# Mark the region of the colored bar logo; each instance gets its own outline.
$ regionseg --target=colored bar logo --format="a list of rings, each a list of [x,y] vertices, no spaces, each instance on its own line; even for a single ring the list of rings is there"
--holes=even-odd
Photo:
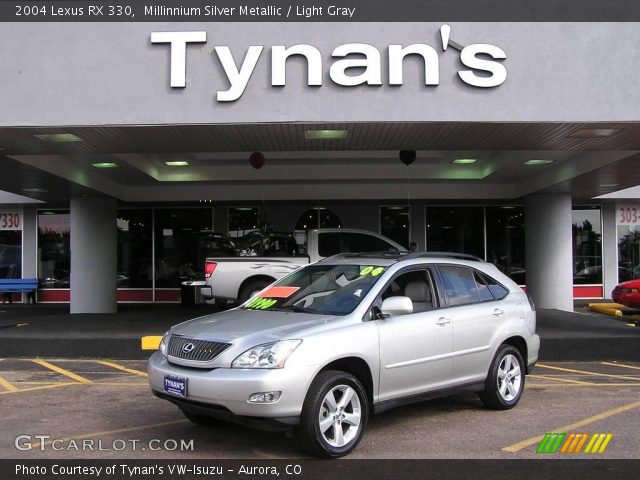
[[[551,432],[552,433],[546,433],[543,439],[538,446],[536,452],[543,454],[554,454],[558,453],[565,454],[576,454],[580,453],[595,454],[602,454],[606,449],[613,436],[611,433],[570,433],[572,434]]]

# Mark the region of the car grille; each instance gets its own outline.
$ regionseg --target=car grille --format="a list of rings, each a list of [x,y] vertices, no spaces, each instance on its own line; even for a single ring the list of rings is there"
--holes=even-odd
[[[232,344],[221,342],[203,340],[173,335],[170,339],[168,347],[168,354],[174,357],[187,360],[200,361],[211,361],[228,348]],[[189,347],[193,344],[193,348]]]

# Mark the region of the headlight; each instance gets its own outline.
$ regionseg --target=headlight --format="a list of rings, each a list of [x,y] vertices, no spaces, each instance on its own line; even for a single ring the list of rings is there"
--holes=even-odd
[[[264,344],[256,346],[246,351],[237,357],[232,363],[232,368],[259,368],[272,369],[284,367],[285,362],[290,355],[302,342],[302,340],[285,340]]]
[[[159,346],[159,350],[162,355],[166,357],[167,355],[167,349],[170,335],[170,331],[167,331],[163,336]]]

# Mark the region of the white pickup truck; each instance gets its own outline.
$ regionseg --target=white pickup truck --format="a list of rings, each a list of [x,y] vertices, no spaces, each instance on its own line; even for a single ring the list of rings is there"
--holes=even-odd
[[[303,265],[316,262],[322,259],[339,253],[393,251],[407,251],[401,245],[379,234],[364,230],[334,228],[330,229],[316,229],[308,231],[306,235],[306,253],[296,256],[273,256],[207,257],[205,263],[205,276],[206,286],[201,287],[201,294],[205,299],[228,300],[243,302],[270,284]]]

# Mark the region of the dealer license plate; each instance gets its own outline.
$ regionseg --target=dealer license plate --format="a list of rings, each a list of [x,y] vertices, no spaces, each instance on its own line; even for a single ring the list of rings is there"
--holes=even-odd
[[[164,380],[164,392],[172,394],[181,397],[187,397],[187,378],[170,375],[165,375]]]

